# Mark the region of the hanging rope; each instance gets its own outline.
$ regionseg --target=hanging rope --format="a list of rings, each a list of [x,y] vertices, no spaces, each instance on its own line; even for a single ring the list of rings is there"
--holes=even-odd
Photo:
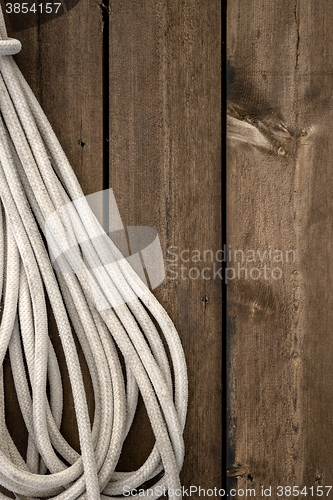
[[[154,493],[147,491],[145,495],[151,499],[159,498],[164,488],[169,489],[169,498],[181,498],[179,476],[184,456],[183,433],[187,407],[187,376],[183,350],[175,327],[166,312],[105,233],[89,206],[70,165],[43,111],[11,56],[21,49],[20,41],[8,39],[2,13],[0,13],[0,288],[2,298],[0,336],[0,484],[19,499],[53,498],[60,500],[117,498],[155,478]],[[140,391],[157,441],[145,463],[136,472],[115,472],[124,441],[131,427]],[[58,360],[48,334],[47,299],[51,306],[62,345],[71,384],[80,443],[80,453],[74,450],[60,432],[63,408],[63,390]],[[3,363],[8,350],[17,397],[28,434],[27,457],[21,456],[8,431],[5,419]],[[73,330],[76,335],[86,360],[92,383],[95,404],[92,426],[89,418],[87,400]],[[171,369],[161,337],[162,332],[170,353]],[[118,351],[123,356],[125,371],[121,366]],[[1,493],[0,498],[12,498]]]

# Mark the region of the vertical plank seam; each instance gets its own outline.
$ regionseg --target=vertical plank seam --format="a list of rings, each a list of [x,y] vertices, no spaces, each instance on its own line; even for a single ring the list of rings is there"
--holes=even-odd
[[[302,355],[303,343],[304,339],[302,314],[300,309],[302,304],[301,297],[301,287],[304,283],[300,273],[300,262],[298,262],[298,273],[295,278],[295,296],[294,294],[295,307],[294,330],[292,344],[291,360],[293,373],[293,409],[292,424],[293,428],[292,441],[292,474],[296,483],[302,484],[304,476],[302,450],[302,441],[301,437],[303,432],[302,425],[302,378],[303,374]],[[294,7],[294,18],[296,35],[294,78],[295,92],[294,98],[295,106],[295,160],[294,193],[294,210],[296,218],[295,235],[296,254],[299,261],[301,254],[301,229],[300,225],[299,212],[302,202],[300,198],[302,191],[301,185],[302,179],[302,173],[300,167],[302,150],[299,149],[299,141],[298,137],[299,123],[298,97],[299,93],[299,81],[298,77],[299,69],[300,47],[300,23],[299,0],[295,0]]]
[[[103,170],[102,188],[104,192],[103,201],[103,225],[106,232],[109,233],[109,203],[108,190],[110,186],[110,122],[110,97],[109,93],[110,85],[110,50],[109,46],[110,42],[110,0],[103,0],[100,6],[102,12],[103,32],[102,49],[103,53],[102,58],[102,103],[102,115],[103,113],[102,122],[103,131],[102,142],[102,146],[103,150],[102,154]]]
[[[163,38],[162,45],[162,57],[161,72],[163,104],[163,122],[164,144],[164,154],[163,163],[165,190],[166,190],[165,197],[165,213],[166,221],[165,228],[166,248],[169,248],[169,226],[170,222],[169,218],[170,194],[170,162],[171,158],[170,143],[170,117],[168,97],[168,83],[167,79],[168,71],[168,10],[167,0],[162,1],[162,34]]]
[[[223,0],[222,5],[222,66],[223,70],[222,97],[222,160],[221,183],[221,229],[222,233],[221,237],[222,249],[227,248],[227,176],[226,153],[226,144],[227,138],[226,134],[227,122],[227,101],[226,70],[227,60],[226,37],[227,15],[227,0]],[[222,351],[221,355],[222,361],[222,413],[221,417],[222,433],[222,487],[227,490],[227,463],[228,429],[228,412],[227,403],[228,399],[227,390],[228,375],[227,370],[227,361],[228,357],[227,346],[227,289],[225,275],[226,262],[222,263],[222,323],[221,327],[222,343]]]

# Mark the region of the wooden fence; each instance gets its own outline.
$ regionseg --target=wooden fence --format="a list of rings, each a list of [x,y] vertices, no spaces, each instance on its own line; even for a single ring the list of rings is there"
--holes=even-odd
[[[229,448],[231,454],[228,466],[231,486],[257,489],[257,498],[261,486],[272,487],[272,498],[287,498],[289,489],[282,492],[277,486],[298,486],[312,498],[318,498],[323,487],[324,498],[333,482],[332,452],[333,446],[333,421],[332,416],[333,380],[332,369],[333,347],[333,281],[332,277],[333,221],[332,131],[333,47],[332,25],[333,3],[328,1],[290,0],[229,0],[228,5],[228,46],[229,73],[228,106],[228,245],[232,251],[229,267],[237,273],[228,283],[229,345]],[[327,498],[333,498],[332,490]]]
[[[20,39],[23,47],[16,61],[42,105],[87,195],[111,186],[114,192],[125,226],[151,226],[158,231],[165,257],[171,246],[179,257],[181,250],[218,251],[221,247],[221,208],[220,127],[220,41],[219,0],[202,1],[190,0],[110,0],[109,5],[92,0],[81,0],[74,2],[64,2],[60,15],[48,18],[44,15],[5,14],[9,35]],[[204,488],[220,487],[221,483],[221,346],[222,342],[221,279],[191,279],[181,276],[178,268],[176,276],[170,272],[155,293],[175,323],[183,343],[188,364],[190,397],[185,439],[187,454],[182,476],[184,486],[199,485]],[[154,442],[152,432],[141,402],[131,434],[126,442],[120,465],[123,470],[132,470],[140,466],[148,455]],[[15,395],[8,361],[6,365],[6,418],[13,437],[24,455],[26,445],[26,433]],[[79,448],[70,386],[62,360],[66,399],[62,431],[72,445]],[[63,355],[50,311],[50,334],[60,359]],[[88,372],[84,367],[87,393],[91,390]]]

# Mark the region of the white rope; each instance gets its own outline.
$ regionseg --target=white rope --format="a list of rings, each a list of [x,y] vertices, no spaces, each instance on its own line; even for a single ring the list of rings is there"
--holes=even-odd
[[[19,499],[53,498],[60,500],[117,498],[125,492],[141,488],[144,483],[155,478],[155,483],[145,495],[151,499],[159,498],[163,489],[169,490],[169,498],[181,498],[179,474],[184,460],[183,434],[187,407],[187,379],[185,359],[179,338],[171,319],[103,230],[89,206],[64,153],[47,119],[27,83],[12,58],[22,48],[19,41],[8,38],[1,11],[0,16],[0,290],[1,294],[0,357],[0,484]],[[137,470],[130,472],[115,471],[124,442],[133,420],[140,391],[157,441],[146,462]],[[80,454],[72,448],[60,431],[63,407],[63,389],[58,361],[48,334],[46,295],[52,308],[64,353],[72,390],[80,443]],[[29,437],[26,457],[21,457],[6,427],[3,364],[8,350],[17,397]],[[72,329],[76,334],[87,363],[94,393],[94,417],[91,425],[80,365]],[[43,236],[47,238],[53,258],[58,257],[53,267]],[[164,336],[170,355],[171,369],[160,333]],[[124,360],[125,373],[120,363],[119,350]],[[12,498],[1,492],[0,498]]]

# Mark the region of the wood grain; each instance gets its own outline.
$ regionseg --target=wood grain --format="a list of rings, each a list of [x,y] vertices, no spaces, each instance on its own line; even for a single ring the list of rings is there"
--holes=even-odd
[[[323,0],[315,4],[301,0],[275,2],[234,0],[228,4],[228,52],[230,67],[230,85],[228,91],[228,108],[231,119],[238,120],[236,127],[233,121],[228,143],[228,237],[231,250],[240,250],[237,257],[229,259],[228,266],[245,268],[228,284],[229,336],[229,362],[232,367],[229,376],[229,446],[232,451],[229,465],[232,484],[241,487],[273,486],[272,498],[277,498],[276,485],[318,486],[332,484],[332,430],[331,405],[333,381],[330,371],[333,346],[331,333],[333,292],[330,259],[331,255],[332,183],[330,171],[332,98],[332,60],[333,39],[328,20],[332,14],[332,6]],[[263,148],[261,142],[250,144],[243,134],[248,132],[247,125],[254,127],[268,140],[269,147]],[[262,254],[270,249],[283,251],[283,259],[274,261],[274,254],[250,261],[241,251],[253,250]],[[264,267],[280,269],[282,276],[277,279],[264,277]],[[249,274],[253,268],[259,268],[261,274],[255,271],[253,279]],[[291,251],[287,260],[286,251]]]
[[[218,277],[210,280],[185,278],[191,267],[205,267],[204,263],[183,262],[185,279],[180,277],[180,251],[185,250],[216,251],[221,248],[221,208],[220,131],[220,27],[219,22],[220,2],[175,1],[141,0],[112,1],[111,6],[110,44],[110,184],[114,190],[125,224],[151,226],[158,230],[165,259],[169,246],[177,256],[177,264],[167,263],[178,276],[168,271],[166,280],[156,291],[157,296],[175,323],[183,343],[188,365],[190,391],[188,420],[185,434],[186,456],[182,477],[185,486],[220,487],[221,481],[221,281]],[[148,422],[140,411],[121,463],[123,468],[137,467],[149,454],[153,441]]]

